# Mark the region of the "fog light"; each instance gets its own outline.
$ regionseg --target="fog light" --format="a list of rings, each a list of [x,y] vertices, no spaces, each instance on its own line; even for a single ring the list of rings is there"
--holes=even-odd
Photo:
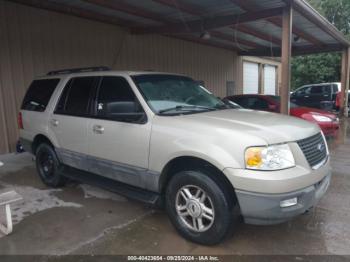
[[[294,198],[285,200],[284,200],[280,202],[280,207],[285,208],[283,207],[288,207],[296,205],[298,201],[297,202],[297,197]]]

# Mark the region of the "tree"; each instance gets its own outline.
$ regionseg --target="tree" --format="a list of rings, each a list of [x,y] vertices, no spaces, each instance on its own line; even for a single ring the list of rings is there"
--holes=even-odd
[[[292,90],[300,86],[307,84],[325,82],[340,82],[341,66],[341,54],[332,52],[333,53],[327,53],[312,55],[294,57],[292,61]],[[343,33],[350,39],[350,0],[308,0],[309,3],[315,8]]]

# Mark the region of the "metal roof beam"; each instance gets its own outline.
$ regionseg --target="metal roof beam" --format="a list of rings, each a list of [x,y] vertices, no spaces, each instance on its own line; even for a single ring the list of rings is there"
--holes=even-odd
[[[82,0],[85,2],[99,6],[117,11],[123,12],[132,15],[155,21],[158,21],[163,23],[165,22],[169,23],[170,22],[166,17],[162,16],[158,13],[153,12],[151,11],[145,10],[136,6],[131,5],[121,0],[113,0],[115,1],[107,0]]]
[[[210,31],[210,35],[211,35],[217,38],[231,42],[239,46],[240,45],[244,45],[253,48],[263,48],[267,46],[260,45],[254,42],[237,37],[232,34],[232,35],[225,34],[218,31]]]
[[[188,4],[176,2],[172,0],[152,0],[155,2],[174,8],[185,13],[186,13],[200,17],[204,15],[202,11],[198,11],[198,7]],[[265,41],[275,43],[273,44],[279,45],[281,44],[281,40],[275,37],[264,34],[246,25],[241,24],[236,26],[232,27],[235,31],[239,31],[243,33],[252,35],[257,38],[261,39]],[[236,37],[235,40],[239,43],[244,43],[239,39],[239,41]]]
[[[178,1],[170,0],[153,0],[153,1],[167,6],[173,8],[175,8],[185,13],[187,13],[196,16],[202,16],[202,14],[198,9],[197,7],[191,4],[185,3],[179,3]]]
[[[273,9],[263,10],[255,12],[249,12],[242,14],[236,15],[232,15],[218,16],[211,18],[205,18],[193,21],[189,21],[184,24],[184,22],[174,23],[170,25],[156,27],[152,27],[146,28],[142,30],[136,28],[133,32],[144,33],[148,33],[171,34],[175,34],[187,32],[188,33],[197,33],[202,32],[206,30],[212,30],[218,28],[249,22],[261,19],[265,19],[270,17],[281,16],[283,8],[275,8]]]
[[[314,24],[316,25],[343,45],[343,47],[349,47],[350,43],[338,29],[326,19],[322,16],[309,4],[303,0],[283,0],[288,3],[292,4],[294,9],[302,15],[308,20]]]
[[[281,45],[281,39],[275,37],[270,35],[267,35],[247,25],[239,24],[241,25],[233,26],[232,25],[232,29],[235,30],[239,31],[246,34],[251,35],[257,38],[261,39],[265,41],[270,42],[276,45]]]
[[[312,54],[330,52],[336,52],[344,50],[344,46],[340,44],[328,44],[330,45],[325,45],[321,47],[315,47],[314,45],[300,46],[296,46],[292,47],[292,55],[294,56]],[[279,47],[275,47],[273,48],[269,48],[259,49],[248,51],[241,51],[240,50],[239,55],[246,56],[263,56],[280,57],[281,55],[281,48]]]
[[[95,5],[122,12],[141,17],[158,22],[166,25],[168,24],[175,23],[174,21],[157,13],[150,11],[128,4],[124,1],[118,0],[119,1],[99,0],[82,0]],[[236,45],[244,45],[251,48],[264,47],[262,46],[250,41],[238,38],[234,38],[231,36],[220,32],[212,31],[210,33],[217,38],[223,40],[228,41]]]
[[[293,26],[293,31],[292,29],[293,34],[294,34],[304,39],[309,42],[318,46],[322,46],[323,44],[321,41],[314,37],[308,34],[299,28],[295,26]],[[257,9],[255,5],[248,1],[244,0],[232,0],[230,1],[244,10],[247,11],[251,11]],[[269,22],[281,28],[282,26],[282,19],[278,17],[273,17],[265,19]]]
[[[78,17],[110,24],[122,26],[127,26],[132,27],[137,25],[135,23],[122,19],[116,18],[111,16],[105,15],[100,14],[79,8],[74,7],[47,1],[45,0],[10,0],[10,1],[21,4],[33,7],[47,10],[61,13],[71,15]]]

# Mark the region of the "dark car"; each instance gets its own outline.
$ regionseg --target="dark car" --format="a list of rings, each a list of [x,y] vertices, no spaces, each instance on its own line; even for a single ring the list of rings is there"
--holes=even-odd
[[[341,83],[323,83],[325,84],[320,84],[306,85],[299,88],[291,93],[291,102],[292,102],[300,106],[307,106],[307,107],[323,109],[329,111],[336,109],[336,98],[337,94],[341,89]]]
[[[320,127],[326,136],[334,136],[339,128],[339,120],[336,115],[329,112],[318,109],[306,107],[300,107],[292,102],[290,105],[290,115],[312,122],[317,123]],[[227,97],[226,96],[225,100],[229,100],[234,102],[245,108],[263,111],[276,112],[277,114],[280,110],[280,97],[271,95],[259,95],[253,94],[251,95],[238,95]]]

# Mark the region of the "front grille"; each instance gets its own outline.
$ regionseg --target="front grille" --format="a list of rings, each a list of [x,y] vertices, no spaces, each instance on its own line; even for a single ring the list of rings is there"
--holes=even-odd
[[[321,133],[312,136],[298,141],[297,142],[297,143],[303,152],[310,166],[313,167],[319,164],[323,161],[324,161],[327,156],[327,150],[325,142]]]

